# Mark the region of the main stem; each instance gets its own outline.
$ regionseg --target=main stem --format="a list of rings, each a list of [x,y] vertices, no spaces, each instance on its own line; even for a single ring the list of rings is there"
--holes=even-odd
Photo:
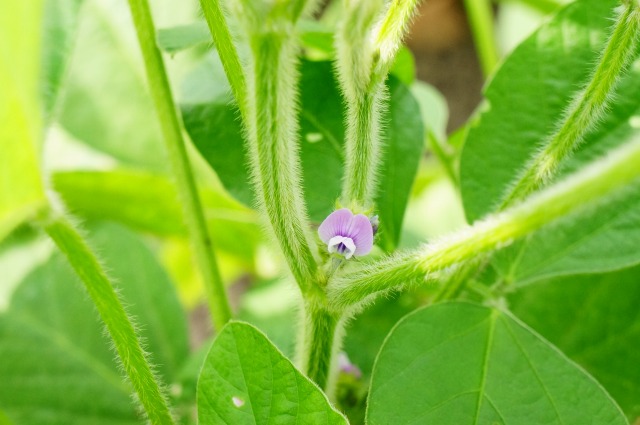
[[[254,57],[249,114],[249,151],[251,155],[255,185],[264,209],[287,263],[303,294],[307,298],[321,289],[317,264],[313,254],[306,216],[306,209],[302,196],[300,168],[298,157],[298,140],[296,118],[297,114],[295,85],[297,81],[295,46],[290,34],[269,32],[252,36],[252,46]]]
[[[124,370],[149,418],[150,423],[156,425],[170,425],[174,424],[169,408],[144,353],[142,346],[133,326],[115,290],[99,262],[82,237],[70,223],[62,217],[55,217],[43,219],[43,227],[58,247],[64,254],[76,273],[80,278],[86,289],[108,331]]]
[[[219,330],[231,317],[231,311],[216,259],[213,244],[208,230],[182,133],[182,129],[170,88],[162,56],[156,44],[156,34],[147,0],[129,0],[129,3],[143,56],[150,89],[165,141],[181,201],[183,211],[198,265],[202,273],[207,291],[209,304],[214,326]]]
[[[308,302],[305,307],[305,315],[302,354],[302,369],[309,378],[313,381],[330,396],[332,391],[330,383],[331,379],[331,373],[336,341],[341,333],[340,328],[340,314],[328,310],[326,306],[318,305]]]

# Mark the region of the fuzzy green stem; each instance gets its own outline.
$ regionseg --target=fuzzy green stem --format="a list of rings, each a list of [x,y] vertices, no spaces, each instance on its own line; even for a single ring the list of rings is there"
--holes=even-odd
[[[549,138],[544,147],[532,160],[504,200],[502,208],[509,206],[538,190],[555,175],[562,161],[572,154],[583,140],[586,134],[594,128],[604,114],[613,96],[617,83],[634,60],[640,31],[640,9],[630,1],[617,19],[612,33],[591,78],[585,89],[577,94],[557,131]]]
[[[200,4],[205,18],[214,41],[226,75],[231,87],[234,96],[243,119],[246,122],[247,117],[246,112],[246,103],[247,93],[245,73],[242,68],[238,53],[233,42],[231,34],[221,5],[219,0],[200,0]]]
[[[192,245],[194,249],[197,263],[202,273],[208,295],[208,301],[214,326],[220,330],[231,317],[231,311],[215,256],[213,244],[207,227],[201,203],[187,153],[181,125],[169,84],[161,54],[156,44],[156,34],[147,0],[129,0],[129,3],[143,56],[151,94],[161,126],[174,175]]]
[[[84,285],[100,316],[112,340],[124,370],[148,416],[150,423],[156,425],[167,425],[174,424],[169,408],[145,355],[142,346],[133,326],[118,296],[101,265],[78,231],[64,217],[48,217],[43,220],[43,227],[69,262]]]
[[[296,85],[298,78],[296,70],[296,46],[290,34],[268,32],[261,34],[252,35],[251,45],[254,57],[249,108],[249,150],[252,160],[254,183],[262,204],[287,263],[304,295],[318,288],[318,268],[313,253],[312,244],[301,187],[301,175],[298,156],[298,139],[296,95]]]
[[[384,81],[400,47],[410,21],[416,11],[420,0],[391,0],[383,17],[376,22],[379,10],[383,3],[368,0],[363,2],[345,3],[344,21],[337,35],[338,68],[342,90],[347,101],[346,138],[346,154],[345,175],[342,192],[343,202],[356,211],[365,211],[372,207],[376,186],[376,176],[380,161],[381,146],[380,133],[380,119],[386,90]]]
[[[376,172],[380,161],[380,130],[379,125],[382,103],[380,99],[383,95],[384,85],[355,99],[347,105],[346,158],[343,197],[353,210],[362,210],[371,207],[375,191]]]
[[[384,259],[360,270],[343,276],[329,283],[329,299],[333,308],[342,309],[361,302],[377,294],[419,283],[450,267],[476,258],[480,253],[489,252],[533,232],[558,219],[580,210],[626,186],[640,181],[640,141],[633,141],[616,150],[607,157],[595,162],[561,182],[529,198],[525,201],[503,212],[490,217],[436,244],[427,245],[420,249]]]
[[[309,378],[313,381],[322,389],[330,395],[331,392],[330,379],[335,349],[334,349],[337,337],[341,334],[340,327],[340,315],[336,313],[319,306],[308,304],[305,309],[304,336],[303,340],[302,369]]]
[[[490,0],[465,0],[465,6],[472,31],[478,55],[484,75],[487,77],[491,74],[498,64],[499,56],[495,39],[492,5]]]
[[[385,78],[395,59],[396,54],[402,45],[402,41],[408,29],[409,24],[416,12],[421,0],[392,0],[385,15],[378,25],[376,30],[374,46],[376,68],[373,72],[384,78]]]

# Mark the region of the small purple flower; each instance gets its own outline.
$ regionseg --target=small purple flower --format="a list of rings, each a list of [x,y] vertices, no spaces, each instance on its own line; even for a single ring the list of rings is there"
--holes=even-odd
[[[355,215],[348,209],[344,208],[335,211],[328,216],[319,227],[318,232],[320,237],[323,242],[327,243],[329,253],[337,253],[349,259],[353,256],[362,256],[368,254],[371,250],[373,246],[373,231],[371,223],[365,215],[359,214]]]
[[[347,354],[343,352],[339,352],[337,360],[339,369],[342,373],[353,376],[354,378],[359,379],[362,377],[362,373],[358,366],[352,363],[351,362]]]

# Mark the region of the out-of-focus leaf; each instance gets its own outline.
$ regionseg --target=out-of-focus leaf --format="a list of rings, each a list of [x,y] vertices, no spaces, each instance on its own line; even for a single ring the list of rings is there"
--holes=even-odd
[[[405,85],[409,86],[415,81],[416,75],[416,68],[414,56],[411,51],[406,46],[402,46],[398,51],[392,67],[389,72],[400,80]]]
[[[84,171],[58,172],[53,175],[53,185],[73,212],[90,218],[120,221],[136,229],[165,236],[186,234],[175,186],[169,179],[162,175],[136,171],[119,170],[104,172]],[[213,190],[201,190],[201,198],[212,235],[217,247],[250,262],[260,238],[260,230],[255,212],[241,205],[231,198]]]
[[[186,49],[205,43],[213,43],[211,34],[205,22],[199,21],[196,23],[163,29],[159,29],[157,35],[157,42],[160,49],[168,53],[173,54]]]
[[[510,297],[510,303],[513,310],[519,317],[560,349],[600,381],[622,407],[631,421],[640,417],[640,344],[640,272],[640,268],[636,267],[612,273],[557,278],[525,287]]]
[[[267,336],[272,343],[288,358],[292,358],[295,354],[295,342],[297,334],[296,323],[299,319],[301,302],[298,294],[293,288],[291,282],[281,279],[271,281],[257,282],[243,294],[237,314],[238,319],[247,322],[256,327]]]
[[[75,138],[100,151],[107,153],[126,164],[156,170],[166,169],[166,158],[155,110],[146,88],[143,69],[130,21],[125,26],[116,21],[120,16],[129,17],[126,2],[119,4],[113,1],[85,0],[72,59],[68,67],[65,89],[60,99],[58,118],[60,124]]]
[[[42,0],[35,0],[30,2],[12,1],[4,1],[0,3],[0,186],[0,240],[4,238],[14,227],[31,215],[45,202],[44,193],[39,170],[39,148],[41,141],[41,113],[38,88],[40,65],[43,5]]]
[[[213,47],[213,42],[211,34],[205,21],[198,21],[191,24],[159,29],[157,38],[158,46],[161,50],[171,54],[207,43]],[[334,51],[333,42],[333,34],[331,30],[317,21],[307,20],[300,20],[297,26],[303,45],[307,48],[311,48],[316,49],[325,54],[332,55]]]
[[[598,383],[553,347],[507,313],[484,307],[462,303],[447,303],[419,310],[405,317],[388,336],[377,358],[373,374],[367,414],[368,425],[421,423],[442,425],[491,424],[509,425],[554,424],[573,424],[626,425],[626,419],[615,403]]]
[[[83,0],[45,0],[42,44],[43,48],[42,55],[42,72],[40,88],[42,97],[45,119],[49,120],[53,112],[67,66],[68,59],[73,46],[78,24],[78,16]]]
[[[467,218],[472,221],[494,210],[541,142],[553,132],[573,95],[587,80],[610,31],[612,17],[619,3],[615,0],[580,0],[571,4],[526,40],[507,58],[486,89],[486,103],[479,117],[471,125],[462,155],[461,168],[461,187]],[[496,266],[508,281],[524,283],[559,275],[609,271],[636,264],[640,261],[640,185],[614,201],[561,221],[551,228],[545,228],[523,243],[515,245],[497,257]],[[612,148],[640,135],[632,122],[640,113],[640,97],[625,94],[640,92],[640,68],[637,63],[620,82],[617,92],[626,95],[616,96],[600,124],[588,134],[574,156],[563,165],[558,179],[583,166]]]
[[[320,222],[331,212],[341,191],[344,157],[344,136],[342,99],[329,62],[303,62],[301,81],[300,141],[301,147],[301,158],[306,201],[311,219]],[[380,239],[383,247],[390,249],[398,243],[404,212],[423,147],[423,128],[418,105],[407,88],[396,79],[389,80],[390,102],[388,110],[383,118],[386,124],[383,136],[386,144],[379,179],[379,189],[376,199],[381,225]],[[252,190],[249,184],[249,172],[237,112],[230,106],[228,97],[211,98],[205,103],[202,96],[186,93],[188,99],[196,97],[198,102],[183,104],[182,109],[185,125],[195,145],[217,173],[227,190],[240,201],[248,205],[254,205]],[[197,86],[193,81],[191,87]]]
[[[346,419],[332,407],[321,390],[296,369],[289,360],[282,355],[261,332],[249,324],[238,322],[232,322],[225,326],[214,342],[208,355],[199,378],[197,395],[198,405],[198,417],[200,425],[225,424],[272,424],[334,424],[347,425]]]
[[[72,425],[77,424],[139,424],[141,420],[131,399],[131,388],[124,381],[94,308],[62,255],[56,253],[43,265],[35,269],[24,281],[15,292],[8,310],[0,315],[0,403],[13,421],[20,424]],[[111,225],[98,228],[91,238],[100,251],[128,308],[138,326],[157,371],[165,382],[172,382],[187,355],[186,321],[171,283],[146,246],[130,233],[117,226]]]
[[[417,101],[420,107],[421,115],[426,131],[433,134],[440,143],[446,142],[446,132],[449,113],[447,102],[443,95],[432,86],[421,81],[415,81],[410,87],[411,92]]]

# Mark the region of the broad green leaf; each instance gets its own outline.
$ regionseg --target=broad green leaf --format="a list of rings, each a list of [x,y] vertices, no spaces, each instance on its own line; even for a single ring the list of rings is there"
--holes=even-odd
[[[162,175],[138,171],[117,170],[105,172],[86,171],[58,172],[54,174],[52,180],[54,188],[58,191],[68,207],[75,213],[89,218],[115,220],[126,224],[136,229],[165,236],[180,235],[186,234],[175,186],[168,178]],[[255,212],[243,206],[228,196],[214,190],[206,189],[200,193],[211,233],[217,247],[250,263],[257,245],[260,241],[260,227]]]
[[[580,0],[568,6],[520,45],[507,59],[491,81],[485,92],[486,101],[479,116],[471,125],[462,155],[461,166],[461,187],[467,218],[473,221],[490,212],[498,205],[514,180],[543,140],[553,131],[572,96],[586,82],[607,38],[618,0]],[[640,240],[640,186],[636,186],[623,197],[565,220],[534,235],[523,245],[517,245],[507,250],[496,263],[508,280],[522,283],[556,275],[607,271],[635,264],[640,260],[640,254],[636,248]],[[640,97],[625,94],[640,92],[640,66],[637,62],[621,81],[611,107],[597,128],[589,134],[574,156],[565,163],[558,178],[578,169],[609,150],[639,135],[635,121],[640,113]]]
[[[198,417],[200,425],[223,424],[232,424],[236,425],[249,424],[347,424],[346,419],[332,407],[320,389],[297,370],[290,361],[279,352],[264,335],[251,325],[240,322],[232,322],[225,326],[214,342],[202,369],[198,383],[197,397],[198,403]]]
[[[410,88],[413,95],[419,104],[422,118],[426,131],[432,134],[440,142],[446,142],[446,133],[449,116],[448,106],[446,100],[442,94],[432,86],[421,81],[415,81]]]
[[[305,198],[311,219],[320,223],[332,210],[341,191],[344,157],[344,138],[342,98],[332,72],[332,64],[328,62],[303,62],[301,81],[300,139]],[[389,83],[390,93],[389,108],[383,119],[386,124],[384,135],[386,145],[379,179],[379,191],[376,201],[380,217],[382,246],[389,250],[398,243],[404,213],[423,147],[424,134],[418,105],[407,88],[392,77]],[[203,93],[186,92],[186,102],[182,107],[185,126],[195,145],[216,172],[227,190],[239,200],[247,205],[255,205],[249,181],[248,162],[245,157],[244,146],[237,112],[230,106],[228,96],[213,97],[218,93],[213,88]],[[190,78],[200,78],[211,75],[199,71]],[[191,81],[189,87],[197,87],[196,81]]]
[[[56,252],[48,261],[28,275],[14,293],[8,310],[0,315],[0,404],[11,420],[19,424],[49,424],[53,425],[94,424],[137,424],[141,422],[131,398],[132,390],[123,378],[95,310],[63,256]],[[128,308],[129,313],[134,316],[151,358],[164,382],[173,382],[188,352],[185,318],[171,283],[146,246],[133,235],[116,225],[100,226],[92,235],[93,244],[98,248]]]
[[[415,59],[410,49],[403,45],[398,51],[392,67],[389,72],[398,78],[404,85],[410,86],[416,80],[416,70]]]
[[[86,4],[81,11],[77,39],[67,71],[65,89],[61,97],[57,117],[61,125],[75,138],[100,151],[107,153],[126,164],[156,170],[164,170],[166,161],[164,149],[154,108],[145,84],[144,74],[126,2],[118,2],[111,0],[85,0]],[[128,19],[123,23],[119,22],[124,18]]]
[[[158,48],[168,53],[173,54],[186,49],[202,44],[209,43],[213,43],[211,34],[207,26],[206,22],[200,21],[195,23],[168,28],[158,30],[157,37]]]
[[[12,423],[8,418],[4,412],[0,410],[0,425],[12,425]]]
[[[401,320],[387,338],[376,360],[368,404],[367,421],[368,425],[389,424],[416,424],[461,425],[490,424],[494,425],[573,424],[623,425],[627,423],[622,412],[599,384],[557,350],[508,313],[493,309],[464,303],[446,303],[418,310]]]
[[[373,369],[375,358],[386,337],[396,323],[404,316],[420,306],[419,302],[413,294],[402,294],[395,297],[380,300],[357,316],[349,323],[346,329],[343,350],[348,356],[351,363],[358,367],[366,380],[370,377]]]
[[[40,88],[42,97],[44,114],[47,120],[52,116],[71,50],[73,45],[78,24],[78,16],[83,0],[44,0],[45,4],[44,21],[44,28],[42,40],[43,49],[42,54],[42,72]]]
[[[291,282],[285,279],[277,279],[272,281],[256,282],[243,294],[237,313],[237,319],[250,323],[266,335],[271,342],[288,358],[293,358],[295,354],[295,344],[297,332],[296,325],[299,318],[299,313],[301,302],[300,297],[296,292],[291,290]]]
[[[207,44],[213,48],[213,42],[211,34],[205,21],[198,21],[191,24],[159,29],[157,37],[158,47],[165,52],[172,54],[201,45]],[[333,34],[331,30],[317,21],[307,20],[300,20],[297,26],[304,47],[314,49],[330,57],[334,53],[333,40]],[[402,70],[406,70],[413,58],[407,58],[405,52],[403,60],[406,65]],[[226,17],[233,26],[233,16]]]
[[[538,283],[522,289],[510,296],[510,304],[515,314],[550,341],[600,381],[621,406],[631,421],[640,418],[640,350],[640,281],[640,268],[636,267],[608,274],[565,277]]]
[[[30,2],[12,1],[4,1],[0,3],[0,121],[0,214],[0,240],[4,238],[12,229],[35,212],[44,202],[44,192],[39,171],[39,147],[41,143],[41,112],[38,93],[38,85],[40,70],[40,63],[43,5],[42,0],[35,0]]]

